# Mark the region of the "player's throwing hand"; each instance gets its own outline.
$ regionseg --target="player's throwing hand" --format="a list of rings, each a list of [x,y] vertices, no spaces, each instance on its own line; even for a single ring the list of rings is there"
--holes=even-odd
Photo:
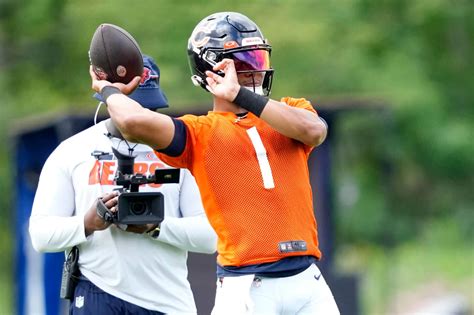
[[[94,72],[93,67],[94,66],[90,66],[90,68],[89,72],[92,79],[92,89],[99,93],[100,93],[102,89],[106,86],[113,86],[118,88],[123,93],[128,95],[128,94],[132,93],[139,84],[141,78],[138,76],[134,77],[130,82],[126,84],[118,82],[112,83],[106,80],[100,80],[96,73]]]

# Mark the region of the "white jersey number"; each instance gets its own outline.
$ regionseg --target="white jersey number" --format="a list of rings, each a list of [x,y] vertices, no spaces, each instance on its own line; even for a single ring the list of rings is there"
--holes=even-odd
[[[266,189],[271,189],[275,187],[274,181],[271,168],[269,162],[266,150],[263,144],[260,136],[256,128],[257,127],[253,127],[249,129],[248,128],[247,133],[254,147],[259,165],[262,176],[264,187]]]

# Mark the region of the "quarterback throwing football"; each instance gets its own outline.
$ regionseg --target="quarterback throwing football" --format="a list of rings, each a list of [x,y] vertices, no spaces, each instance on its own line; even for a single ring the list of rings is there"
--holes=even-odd
[[[175,119],[162,114],[145,110],[138,103],[126,96],[137,83],[137,78],[128,84],[114,84],[98,79],[91,70],[93,89],[103,95],[112,119],[127,140],[150,145],[161,159],[172,166],[189,169],[197,181],[207,216],[218,236],[217,281],[216,300],[212,314],[340,314],[331,292],[315,263],[320,257],[307,160],[312,149],[323,142],[327,133],[327,126],[309,102],[302,98],[285,97],[279,101],[267,98],[271,90],[273,71],[270,65],[270,46],[255,23],[241,13],[221,12],[210,15],[197,24],[189,39],[188,54],[193,83],[208,90],[213,95],[213,110],[203,116],[187,115]]]

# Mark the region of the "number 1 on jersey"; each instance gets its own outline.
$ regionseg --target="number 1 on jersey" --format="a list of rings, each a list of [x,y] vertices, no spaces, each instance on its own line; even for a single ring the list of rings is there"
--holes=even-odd
[[[266,150],[264,146],[260,136],[256,128],[257,127],[253,127],[249,129],[248,128],[247,133],[252,143],[255,150],[260,169],[262,176],[264,187],[266,189],[271,189],[275,187],[274,181]]]

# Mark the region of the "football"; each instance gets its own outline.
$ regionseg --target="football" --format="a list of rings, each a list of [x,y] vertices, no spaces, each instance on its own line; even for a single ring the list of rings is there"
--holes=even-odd
[[[113,24],[104,23],[97,28],[92,38],[89,51],[89,56],[90,62],[93,67],[94,71],[99,78],[113,83],[115,82],[128,83],[136,76],[141,76],[144,70],[142,54],[138,44],[134,38],[125,30]]]

